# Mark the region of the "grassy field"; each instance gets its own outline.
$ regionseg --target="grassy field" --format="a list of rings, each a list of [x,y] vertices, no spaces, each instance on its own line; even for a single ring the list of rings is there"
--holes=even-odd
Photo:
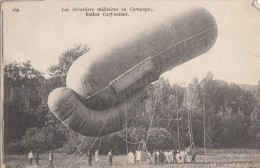
[[[149,168],[155,167],[178,168],[200,168],[212,167],[225,168],[229,167],[240,168],[260,168],[260,150],[246,149],[215,149],[211,150],[208,150],[206,155],[203,154],[202,150],[199,150],[197,158],[197,163],[193,164],[189,163],[190,164],[167,164],[160,166],[156,166],[148,164],[145,162],[132,165],[126,164],[126,155],[114,156],[113,161],[113,166],[118,168],[122,167],[133,168]],[[62,153],[55,153],[55,159],[53,167],[58,168],[84,168],[88,167],[87,164],[87,158],[82,155],[69,155]],[[29,161],[28,163],[27,155],[5,155],[5,164],[7,168],[25,168],[23,167],[39,168],[39,166],[35,166],[35,161],[33,166],[29,166]],[[100,160],[101,160],[99,164],[96,163],[93,157],[93,167],[109,167],[108,162],[107,156],[100,155]],[[40,153],[40,167],[45,168],[49,167],[48,164],[48,153]]]

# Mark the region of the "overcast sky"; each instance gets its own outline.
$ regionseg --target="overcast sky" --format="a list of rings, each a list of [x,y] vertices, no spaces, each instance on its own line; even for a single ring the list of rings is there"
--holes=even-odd
[[[4,2],[4,58],[7,63],[16,60],[23,61],[30,60],[35,68],[43,72],[47,73],[47,69],[58,62],[58,57],[63,51],[72,47],[76,44],[87,44],[91,49],[90,56],[94,53],[103,52],[108,48],[114,45],[118,45],[122,42],[130,39],[139,32],[144,30],[160,20],[173,15],[177,10],[192,6],[202,6],[212,13],[216,20],[219,32],[217,41],[211,50],[204,54],[162,75],[167,78],[172,82],[189,82],[194,75],[200,79],[205,76],[209,70],[213,73],[215,79],[219,79],[240,84],[256,84],[260,77],[260,12],[252,7],[250,0],[196,1],[175,1],[136,1],[132,2],[124,1],[76,1],[72,2],[68,1],[60,1],[52,2],[48,1],[38,2]],[[85,16],[85,12],[62,12],[62,8],[85,7],[91,8],[102,7],[109,7],[127,8],[132,7],[150,7],[154,9],[154,12],[138,13],[131,12],[129,17],[89,17]],[[14,7],[20,10],[18,12],[13,12]]]

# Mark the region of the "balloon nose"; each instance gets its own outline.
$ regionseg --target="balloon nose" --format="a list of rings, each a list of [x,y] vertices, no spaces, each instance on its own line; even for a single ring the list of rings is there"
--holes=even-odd
[[[72,99],[73,99],[72,97],[74,93],[73,94],[73,90],[70,89],[65,87],[55,88],[49,95],[48,98],[48,104],[49,108],[54,115],[58,118],[62,120],[66,120],[71,114],[72,116],[73,111],[69,105]],[[75,101],[74,103],[76,103]]]
[[[126,120],[130,120],[133,116],[136,109],[134,102],[139,100],[132,99],[134,100],[129,101],[116,105],[113,104],[110,109],[101,111],[93,110],[87,107],[83,104],[81,102],[76,96],[74,92],[69,88],[64,87],[62,88],[58,88],[54,90],[49,94],[48,103],[50,109],[55,116],[66,126],[71,129],[84,135],[93,137],[106,135],[123,129]]]

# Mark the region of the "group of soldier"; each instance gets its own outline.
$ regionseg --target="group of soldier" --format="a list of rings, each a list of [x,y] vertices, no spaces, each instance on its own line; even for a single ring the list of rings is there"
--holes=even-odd
[[[89,151],[87,152],[88,166],[91,167],[92,165],[92,155],[91,151]],[[108,153],[108,161],[110,166],[112,166],[112,160],[113,156],[111,148]],[[99,164],[99,159],[100,161],[99,155],[99,151],[97,148],[95,151],[95,155],[94,153],[96,163]]]
[[[159,150],[155,150],[152,155],[150,154],[148,154],[148,163],[154,163],[154,165],[161,164],[170,164],[183,163],[187,163],[192,162],[190,163],[195,163],[196,153],[195,149],[193,150],[187,149],[185,150],[171,150],[165,151]],[[190,161],[188,161],[188,155],[192,157],[191,158]]]
[[[33,163],[33,160],[35,160],[36,165],[39,166],[40,166],[39,161],[40,160],[39,153],[36,151],[34,154],[32,150],[31,150],[28,155],[29,163],[31,167]],[[89,167],[92,166],[92,154],[89,150],[86,154],[87,158],[88,165]],[[50,151],[49,156],[49,166],[53,166],[54,156],[52,151]],[[113,166],[112,165],[112,159],[113,157],[112,150],[109,150],[108,155],[108,157],[109,165]],[[95,152],[95,160],[98,165],[99,162],[99,152],[98,148]]]
[[[38,167],[39,165],[39,159],[40,161],[39,153],[36,151],[33,155],[33,151],[31,150],[28,155],[29,163],[31,167],[32,164],[34,159],[36,164]],[[49,165],[52,166],[53,164],[54,156],[52,151],[50,151],[49,156]]]
[[[152,154],[148,152],[147,155],[147,163],[157,165],[168,164],[187,163],[195,163],[196,161],[196,153],[195,149],[191,149],[189,148],[185,150],[164,150],[166,151],[160,150],[154,150],[154,152]],[[137,163],[141,160],[141,156],[138,156],[142,153],[139,154],[140,151],[135,151],[137,152],[130,151],[128,154],[128,164],[132,164]],[[190,158],[190,160],[187,159]]]
[[[158,165],[167,164],[186,163],[191,162],[191,163],[195,163],[196,155],[196,151],[197,150],[188,148],[189,149],[183,150],[170,150],[166,151],[160,150],[155,150],[152,154],[148,152],[147,157],[147,162],[150,164]],[[127,156],[128,158],[128,164],[132,164],[137,163],[142,160],[141,159],[141,151],[135,151],[137,152],[130,151]],[[29,163],[31,166],[33,162],[34,159],[36,164],[37,165],[39,166],[39,153],[36,151],[33,155],[33,153],[32,149],[28,155]],[[88,166],[92,166],[92,154],[89,150],[86,155],[87,156]],[[112,159],[113,157],[112,150],[109,150],[108,155],[108,159],[109,165],[113,166],[112,165]],[[50,151],[49,156],[49,165],[52,166],[53,164],[54,156],[52,151]],[[96,163],[99,164],[99,151],[97,148],[94,154]],[[191,156],[191,160],[189,162],[188,159],[188,155]]]

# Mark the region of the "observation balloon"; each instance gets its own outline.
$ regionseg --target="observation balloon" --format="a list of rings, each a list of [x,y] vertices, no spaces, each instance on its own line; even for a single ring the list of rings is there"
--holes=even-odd
[[[58,88],[51,92],[49,96],[48,103],[51,112],[67,126],[75,131],[87,136],[101,136],[116,132],[122,129],[125,123],[125,113],[127,116],[127,120],[131,118],[136,107],[135,103],[148,84],[159,79],[160,75],[167,71],[208,51],[215,43],[217,36],[217,26],[214,18],[205,8],[195,7],[171,18],[161,22],[158,26],[152,27],[135,38],[128,41],[119,46],[115,46],[108,51],[101,54],[92,56],[88,54],[80,57],[72,64],[68,72],[66,82],[67,87]]]

